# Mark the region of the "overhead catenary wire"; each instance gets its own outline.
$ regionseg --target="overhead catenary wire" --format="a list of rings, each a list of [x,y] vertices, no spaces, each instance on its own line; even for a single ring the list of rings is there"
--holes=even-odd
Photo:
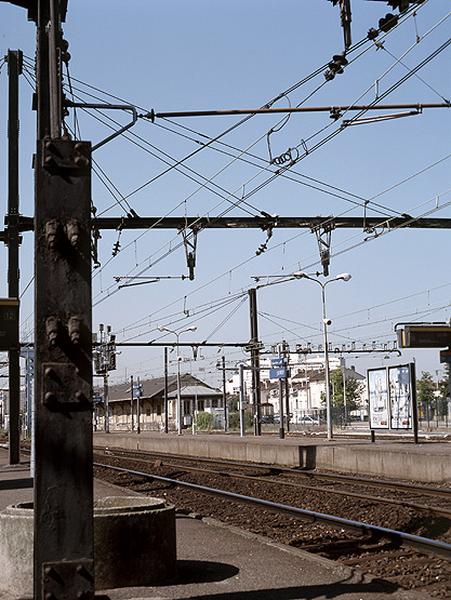
[[[412,69],[399,80],[391,86],[380,96],[373,101],[370,105],[375,105],[381,101],[411,77],[448,47],[451,42],[451,40],[447,40],[438,48]],[[295,164],[332,139],[342,131],[343,131],[343,127],[339,128],[324,138],[314,146],[292,161],[289,166],[281,168],[281,171],[287,170],[294,164]],[[272,175],[263,182],[254,188],[244,196],[246,200],[265,187],[275,179],[278,175],[278,173]],[[361,117],[366,111],[362,110],[357,113],[349,122],[350,123]]]

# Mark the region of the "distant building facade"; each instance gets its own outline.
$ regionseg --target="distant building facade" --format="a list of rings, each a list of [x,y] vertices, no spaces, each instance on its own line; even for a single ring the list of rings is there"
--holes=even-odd
[[[221,416],[223,412],[223,396],[221,391],[210,386],[206,383],[190,374],[181,374],[181,383],[182,415],[193,417],[199,412],[208,412],[214,415],[214,425],[221,428]],[[142,388],[142,395],[139,402],[140,408],[140,424],[141,430],[160,430],[164,428],[165,416],[164,412],[165,386],[165,377],[140,380]],[[130,430],[132,421],[132,408],[130,382],[110,386],[108,395],[109,409],[109,426],[111,430]],[[170,429],[175,429],[175,422],[177,395],[177,375],[169,375],[167,391],[168,399],[168,420]],[[103,410],[103,400],[97,410],[96,426],[101,429],[104,425]],[[137,402],[136,398],[133,402],[133,419],[135,429],[137,421]],[[102,395],[103,391],[97,390],[98,394]]]
[[[323,356],[301,355],[294,353],[290,353],[289,358],[290,377],[288,381],[289,407],[292,423],[300,423],[307,415],[317,418],[321,411],[325,409],[324,399],[326,390],[325,379],[325,368]],[[278,416],[280,412],[279,397],[279,383],[277,379],[271,379],[269,370],[270,366],[270,359],[262,357],[260,374],[262,411],[263,417]],[[363,406],[366,401],[366,377],[356,371],[354,367],[347,368],[341,358],[330,356],[329,363],[330,371],[341,370],[346,380],[357,379],[362,385],[362,391],[360,395],[360,401]],[[244,369],[245,394],[248,403],[252,404],[252,377],[250,369]],[[237,373],[227,381],[226,388],[228,394],[238,395],[240,387],[239,374]]]

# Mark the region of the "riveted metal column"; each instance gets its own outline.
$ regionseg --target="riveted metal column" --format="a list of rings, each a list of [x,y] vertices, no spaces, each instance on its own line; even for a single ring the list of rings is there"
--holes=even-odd
[[[74,589],[89,594],[93,584],[92,479],[92,407],[90,205],[90,143],[62,140],[41,141],[38,149],[36,169],[36,225],[35,229],[36,319],[35,323],[36,355],[36,400],[35,546],[35,599],[40,600],[48,593],[54,593],[55,598],[78,597],[57,595],[59,581],[73,579]],[[76,164],[79,157],[84,166],[79,169]]]
[[[21,239],[18,227],[19,204],[19,76],[22,71],[22,52],[9,50],[7,55],[8,69],[8,218],[7,233],[8,255],[8,298],[19,298],[19,247]],[[9,362],[9,464],[18,464],[20,460],[20,360],[19,347],[9,350],[8,354]],[[16,324],[16,338],[19,339],[19,320]]]
[[[35,369],[36,384],[35,403],[35,433],[36,455],[34,498],[34,600],[51,598],[65,600],[76,598],[88,600],[94,598],[93,526],[92,405],[92,354],[90,212],[91,190],[91,147],[89,142],[77,142],[61,137],[61,20],[65,7],[65,0],[37,0],[37,78],[38,138],[35,162]]]

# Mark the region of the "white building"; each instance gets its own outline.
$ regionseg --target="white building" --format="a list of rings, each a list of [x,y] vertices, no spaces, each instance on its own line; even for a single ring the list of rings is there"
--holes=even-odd
[[[307,415],[317,417],[320,411],[325,409],[324,402],[326,388],[325,383],[325,372],[324,357],[320,355],[306,355],[294,353],[290,353],[289,358],[290,377],[288,381],[289,399],[289,405],[292,422],[298,423]],[[279,415],[280,410],[279,403],[279,379],[270,379],[270,370],[271,358],[262,357],[260,361],[261,366],[260,370],[262,415]],[[339,369],[343,372],[345,379],[357,379],[365,385],[366,378],[355,371],[354,367],[347,368],[343,359],[335,356],[329,356],[329,363],[330,371]],[[228,381],[226,385],[227,394],[239,395],[240,386],[239,373],[235,373]],[[252,403],[252,374],[250,368],[246,368],[244,372],[245,394],[248,403]],[[366,390],[361,393],[361,401],[364,402],[366,398]],[[245,367],[250,367],[250,363],[248,360]],[[284,399],[284,410],[286,405]]]

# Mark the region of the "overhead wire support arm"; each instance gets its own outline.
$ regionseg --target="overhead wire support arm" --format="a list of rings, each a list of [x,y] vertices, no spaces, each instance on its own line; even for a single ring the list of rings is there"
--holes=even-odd
[[[139,116],[135,106],[126,104],[118,104],[86,103],[80,103],[67,100],[65,102],[65,107],[70,108],[95,109],[100,110],[121,110],[130,111],[132,114],[132,119],[131,121],[96,144],[92,145],[92,151],[94,151],[121,135],[135,125]]]
[[[451,108],[451,102],[444,102],[440,103],[404,103],[357,105],[337,105],[315,106],[285,107],[254,108],[234,109],[222,109],[179,111],[155,111],[153,110],[139,117],[149,119],[153,122],[158,119],[216,116],[253,115],[270,114],[285,114],[298,113],[321,112],[328,112],[335,116],[338,113],[347,111],[378,110],[415,110],[420,111],[425,109],[446,108]]]

